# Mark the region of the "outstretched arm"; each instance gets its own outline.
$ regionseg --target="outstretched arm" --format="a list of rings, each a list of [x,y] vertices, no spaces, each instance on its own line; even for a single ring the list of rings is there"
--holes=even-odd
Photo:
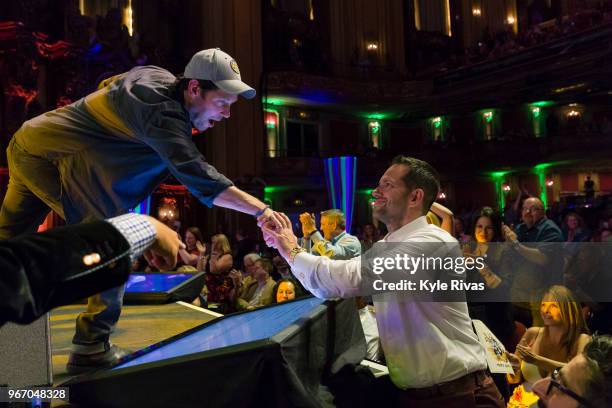
[[[7,321],[29,323],[51,309],[120,285],[126,281],[130,272],[131,261],[143,253],[151,263],[161,268],[174,267],[178,250],[182,244],[174,231],[150,217],[133,214],[128,214],[108,220],[59,228],[38,234],[29,234],[0,242],[0,325]]]
[[[214,205],[253,215],[259,218],[258,220],[271,220],[278,224],[280,219],[277,213],[271,209],[265,204],[255,197],[241,190],[234,186],[230,186],[216,196],[213,202]]]

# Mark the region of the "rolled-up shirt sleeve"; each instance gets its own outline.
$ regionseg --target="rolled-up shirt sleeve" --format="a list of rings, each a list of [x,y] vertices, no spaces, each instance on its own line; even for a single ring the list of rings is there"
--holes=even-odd
[[[191,125],[184,111],[175,109],[175,104],[166,103],[156,110],[147,121],[142,137],[143,141],[157,152],[172,174],[189,189],[192,194],[208,207],[212,207],[215,198],[223,191],[234,184],[207,162],[191,139]]]

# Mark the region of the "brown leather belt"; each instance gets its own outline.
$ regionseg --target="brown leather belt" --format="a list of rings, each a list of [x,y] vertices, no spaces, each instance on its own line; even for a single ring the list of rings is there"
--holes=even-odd
[[[420,399],[453,394],[473,390],[483,385],[484,381],[490,376],[485,370],[480,370],[450,381],[423,388],[416,388],[401,390],[401,393],[410,398]]]

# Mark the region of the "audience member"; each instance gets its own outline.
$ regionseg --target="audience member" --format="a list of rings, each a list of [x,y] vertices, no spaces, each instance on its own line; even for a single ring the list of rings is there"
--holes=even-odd
[[[272,272],[273,268],[271,261],[266,258],[261,258],[255,262],[254,280],[244,289],[243,296],[237,299],[236,308],[239,310],[251,310],[259,307],[268,305],[274,303],[274,288],[276,283],[270,276]]]
[[[501,220],[498,214],[490,207],[484,207],[479,211],[473,226],[472,237],[474,244],[464,247],[464,255],[472,257],[485,257],[485,267],[476,271],[469,271],[466,279],[471,282],[481,282],[485,284],[486,290],[481,292],[469,291],[467,299],[471,317],[482,321],[491,329],[494,334],[506,344],[514,331],[514,324],[510,304],[501,301],[508,298],[512,280],[512,264],[509,260],[512,256],[510,248],[504,244],[501,232]]]
[[[540,298],[543,289],[553,284],[562,282],[562,259],[559,252],[561,248],[556,242],[562,242],[562,233],[558,226],[551,220],[546,218],[543,204],[541,200],[533,196],[525,200],[522,210],[522,223],[516,227],[516,233],[504,224],[502,231],[505,240],[511,243],[520,260],[514,266],[514,275],[511,288],[511,298],[514,304],[515,320],[519,320],[528,327],[542,323],[539,319],[539,303],[535,299]]]
[[[304,295],[300,286],[293,278],[284,278],[276,282],[274,289],[274,294],[273,298],[276,303],[280,303],[298,298]]]
[[[237,296],[242,297],[246,288],[253,282],[255,281],[254,274],[255,274],[256,266],[255,262],[262,258],[258,253],[248,253],[243,258],[243,269],[236,271],[230,271],[230,277],[232,278],[234,285],[238,290]]]
[[[310,249],[312,254],[323,255],[335,259],[349,259],[361,255],[361,245],[359,239],[346,231],[346,219],[344,213],[337,209],[333,209],[321,212],[321,217],[320,224],[323,235],[317,230],[314,216],[308,213],[301,214],[299,218],[302,225],[302,230],[305,241],[311,245]]]
[[[196,266],[200,257],[205,251],[206,249],[203,243],[204,241],[202,234],[199,228],[195,227],[190,227],[185,231],[184,240],[186,248],[179,251],[180,261],[179,266],[184,265]]]
[[[562,223],[561,229],[563,234],[563,238],[564,242],[568,243],[577,242],[581,242],[589,240],[590,236],[589,232],[586,228],[584,220],[578,214],[574,212],[569,212],[565,217]]]
[[[233,259],[229,242],[226,236],[222,234],[217,234],[212,237],[211,242],[211,251],[210,255],[201,256],[197,266],[198,271],[205,271],[205,284],[206,294],[205,298],[207,307],[216,309],[221,313],[229,313],[232,309],[232,305],[237,293],[232,278],[229,276],[233,266]]]
[[[539,397],[538,406],[553,408],[557,407],[578,408],[586,407],[595,408],[607,408],[612,406],[612,337],[607,335],[595,336],[585,347],[583,352],[576,355],[563,367],[555,371],[548,377],[537,381],[533,387],[533,392]]]
[[[490,207],[483,207],[478,213],[473,226],[471,240],[475,243],[462,246],[466,257],[482,257],[485,261],[485,267],[478,270],[471,270],[467,272],[466,281],[471,282],[484,283],[485,291],[470,291],[466,293],[470,318],[481,320],[506,347],[515,347],[516,343],[512,344],[513,335],[515,331],[515,324],[512,315],[511,304],[505,300],[509,298],[512,276],[511,250],[504,244],[501,234],[501,220],[498,214]],[[499,390],[506,399],[510,395],[504,375],[492,375]]]
[[[516,375],[508,375],[508,382],[513,383],[522,383],[515,390],[510,400],[509,406],[513,407],[530,406],[536,398],[531,389],[534,384],[540,379],[550,375],[553,371],[566,365],[572,358],[581,353],[590,339],[585,321],[580,307],[569,290],[562,286],[553,286],[544,295],[540,304],[540,311],[544,326],[529,328],[519,343],[514,354],[507,353]]]

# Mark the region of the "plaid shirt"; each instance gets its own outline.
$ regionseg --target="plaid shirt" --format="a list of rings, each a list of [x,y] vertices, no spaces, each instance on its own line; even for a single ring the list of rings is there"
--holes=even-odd
[[[133,261],[139,257],[147,248],[153,244],[156,238],[156,230],[149,220],[143,215],[133,213],[130,213],[105,220],[110,223],[123,235],[130,245],[130,252],[131,260]]]

